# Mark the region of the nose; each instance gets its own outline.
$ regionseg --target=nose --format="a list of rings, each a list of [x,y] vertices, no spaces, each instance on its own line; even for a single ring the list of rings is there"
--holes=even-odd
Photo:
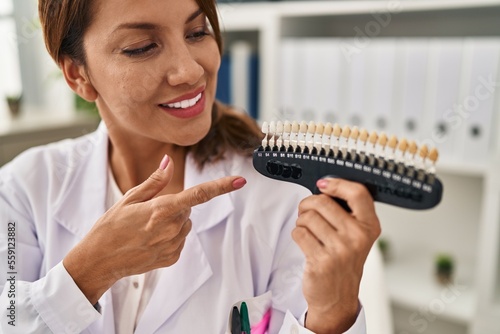
[[[167,82],[172,86],[176,86],[184,84],[194,85],[198,82],[204,73],[204,69],[196,60],[188,45],[183,44],[175,47],[170,54],[167,61],[169,65],[167,73]]]

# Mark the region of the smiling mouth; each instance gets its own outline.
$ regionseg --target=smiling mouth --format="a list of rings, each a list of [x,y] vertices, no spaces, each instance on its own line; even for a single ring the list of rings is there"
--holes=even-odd
[[[197,104],[200,100],[202,96],[202,93],[199,93],[198,95],[191,99],[187,99],[182,101],[177,102],[168,104],[160,104],[160,106],[165,108],[180,109],[186,109],[193,106]]]

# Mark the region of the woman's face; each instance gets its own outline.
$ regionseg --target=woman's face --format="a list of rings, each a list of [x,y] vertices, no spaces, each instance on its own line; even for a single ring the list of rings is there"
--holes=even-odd
[[[156,141],[184,146],[195,144],[205,136],[211,126],[211,111],[215,95],[217,73],[220,63],[220,56],[216,41],[210,32],[207,19],[194,0],[95,0],[93,20],[84,37],[84,45],[86,53],[86,70],[92,85],[98,94],[97,104],[102,117],[111,131],[120,131],[126,137],[139,135]]]

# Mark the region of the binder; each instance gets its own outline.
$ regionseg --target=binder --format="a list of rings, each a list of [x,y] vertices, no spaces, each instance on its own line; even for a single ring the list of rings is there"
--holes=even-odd
[[[249,85],[249,107],[248,112],[254,119],[258,119],[259,115],[259,85],[260,75],[259,77],[260,69],[260,64],[259,57],[258,53],[254,52],[250,55],[250,59],[249,70],[250,70],[249,77],[250,80]]]
[[[312,40],[313,52],[314,57],[311,59],[315,78],[314,89],[316,93],[315,102],[317,113],[315,121],[326,122],[339,122],[342,114],[346,110],[343,108],[344,98],[342,91],[343,87],[341,84],[345,75],[343,69],[340,65],[342,54],[340,48],[340,39],[336,38],[319,38]]]
[[[230,77],[231,59],[229,54],[225,53],[222,57],[220,67],[218,73],[218,79],[216,91],[216,99],[222,102],[227,104],[231,104],[232,100],[231,99],[231,84]]]
[[[231,62],[230,69],[231,95],[231,103],[237,108],[243,109],[244,111],[249,112],[250,106],[250,66],[252,51],[252,47],[248,42],[242,41],[235,41],[230,47]]]
[[[463,38],[438,38],[430,40],[428,73],[429,75],[429,83],[427,86],[427,93],[429,97],[427,105],[427,113],[421,141],[429,146],[434,146],[438,148],[443,159],[453,160],[457,160],[457,146],[456,142],[458,135],[458,126],[455,116],[457,106],[460,106],[461,93],[460,95],[463,72]]]
[[[395,108],[400,111],[398,119],[398,124],[393,128],[395,134],[415,139],[416,140],[422,140],[423,134],[424,111],[426,106],[426,89],[428,81],[429,43],[428,39],[420,39],[405,39],[400,42],[397,52],[401,60],[401,69],[399,79],[396,83],[396,89],[400,89],[400,93],[401,99],[399,104],[400,108]]]
[[[367,48],[362,48],[358,54],[352,54],[348,57],[341,57],[340,66],[346,69],[344,82],[346,86],[344,93],[346,98],[345,105],[345,112],[340,115],[340,124],[348,124],[352,126],[365,127],[367,126],[366,111],[367,101],[366,97],[367,89],[367,61],[368,53]]]
[[[298,91],[299,89],[296,83],[298,79],[297,67],[298,59],[297,55],[298,43],[298,39],[287,38],[282,40],[279,53],[280,54],[279,73],[278,87],[279,97],[279,107],[278,105],[279,115],[275,118],[282,120],[297,120],[299,115],[299,111],[297,107],[298,103],[297,103],[300,96]]]
[[[366,95],[366,120],[368,128],[386,132],[393,133],[391,125],[394,102],[395,71],[396,63],[396,40],[388,38],[373,39],[370,44],[362,51],[365,55],[367,67],[365,71],[366,79],[369,86]]]
[[[317,105],[317,81],[314,64],[315,58],[315,46],[313,40],[309,39],[302,39],[295,42],[295,59],[296,63],[293,66],[297,67],[294,71],[296,75],[294,82],[294,88],[296,96],[295,99],[298,112],[298,120],[305,120],[303,121],[315,120],[318,112]]]
[[[465,87],[462,101],[464,122],[461,128],[462,135],[459,137],[461,145],[459,154],[462,160],[479,162],[488,160],[492,145],[492,131],[497,130],[492,128],[494,111],[498,87],[499,75],[500,49],[500,38],[470,38],[465,41],[464,51],[465,55],[464,75]]]

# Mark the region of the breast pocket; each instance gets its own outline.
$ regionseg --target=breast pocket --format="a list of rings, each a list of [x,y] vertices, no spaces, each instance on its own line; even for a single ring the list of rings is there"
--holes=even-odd
[[[233,334],[235,333],[240,334],[244,331],[246,318],[248,319],[252,334],[263,334],[267,333],[271,317],[272,299],[272,292],[270,290],[264,294],[239,301],[233,305],[229,311],[228,322],[226,334]],[[244,307],[242,310],[242,303],[245,302],[248,311],[247,314],[249,316],[244,315]],[[239,319],[234,319],[233,315],[239,317]],[[238,312],[232,312],[235,307]],[[240,331],[238,332],[238,327],[239,325]]]

